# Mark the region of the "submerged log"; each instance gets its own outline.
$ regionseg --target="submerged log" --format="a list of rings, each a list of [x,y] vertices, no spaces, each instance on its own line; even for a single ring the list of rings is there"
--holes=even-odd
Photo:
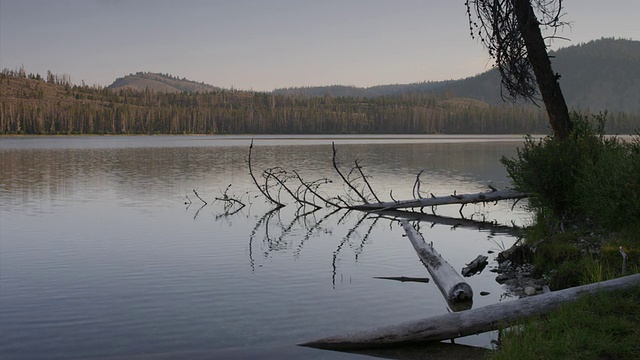
[[[349,350],[379,347],[389,347],[446,340],[494,330],[514,325],[529,317],[548,313],[565,303],[577,300],[580,295],[602,291],[622,290],[636,286],[640,286],[640,273],[624,277],[597,283],[562,290],[506,302],[502,302],[471,310],[455,313],[451,313],[355,333],[328,337],[298,345],[316,348],[338,350]]]
[[[427,268],[433,279],[445,298],[449,303],[464,302],[468,302],[472,301],[473,293],[471,288],[451,265],[445,261],[439,253],[432,246],[427,244],[421,234],[416,231],[413,226],[405,220],[400,220],[406,234],[423,263]]]
[[[492,202],[500,200],[515,199],[519,199],[527,197],[526,193],[513,190],[494,190],[496,191],[470,194],[456,194],[445,196],[434,196],[430,198],[420,198],[416,199],[374,203],[368,203],[352,206],[349,208],[356,210],[368,211],[402,209],[403,208],[418,208],[452,204],[463,204],[487,202]]]
[[[481,272],[482,272],[488,263],[488,257],[483,255],[478,255],[474,260],[467,264],[467,266],[463,268],[461,272],[464,277],[469,277]]]

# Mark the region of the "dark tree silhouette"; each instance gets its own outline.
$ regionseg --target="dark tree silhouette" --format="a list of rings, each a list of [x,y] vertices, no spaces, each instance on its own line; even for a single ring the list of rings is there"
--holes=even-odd
[[[508,95],[503,94],[503,98],[514,101],[519,97],[535,101],[539,91],[545,106],[554,135],[561,139],[568,137],[573,126],[558,80],[560,76],[553,72],[541,28],[553,32],[545,39],[554,39],[558,28],[567,24],[561,21],[563,7],[562,0],[466,0],[466,4],[470,25],[471,37],[478,37],[494,59],[501,75],[503,88],[508,91]]]

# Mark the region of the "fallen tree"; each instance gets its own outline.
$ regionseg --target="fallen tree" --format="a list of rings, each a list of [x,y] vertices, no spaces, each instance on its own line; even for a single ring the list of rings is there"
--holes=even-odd
[[[439,253],[434,249],[432,244],[427,244],[422,236],[414,228],[414,227],[405,220],[400,220],[401,223],[416,252],[431,275],[436,284],[448,303],[467,303],[470,307],[473,296],[473,292],[471,288],[451,265],[445,261]],[[460,309],[459,305],[452,308]]]
[[[441,205],[456,204],[465,204],[487,202],[493,202],[501,200],[516,199],[521,199],[527,196],[525,193],[509,189],[505,190],[494,190],[487,192],[468,194],[456,194],[444,196],[433,196],[429,198],[421,198],[406,200],[362,204],[351,206],[351,209],[366,211],[375,211],[430,207]]]
[[[285,203],[281,198],[281,194],[286,194],[293,199],[295,204],[302,208],[308,206],[315,208],[321,208],[320,204],[336,208],[372,212],[402,209],[421,209],[428,207],[433,208],[440,205],[461,204],[460,213],[466,204],[486,203],[512,199],[519,200],[528,196],[525,193],[509,189],[499,190],[489,184],[491,191],[468,194],[458,194],[454,191],[452,195],[438,196],[430,193],[428,197],[422,196],[420,189],[422,183],[420,179],[421,171],[417,174],[412,190],[414,198],[406,200],[396,200],[390,192],[391,201],[381,201],[371,185],[358,160],[354,160],[354,166],[346,173],[340,169],[337,159],[337,149],[333,143],[332,165],[340,179],[344,183],[347,190],[345,194],[330,196],[325,195],[320,191],[320,187],[333,181],[327,178],[322,178],[311,181],[303,179],[297,171],[289,171],[279,166],[265,169],[260,176],[263,181],[259,182],[255,175],[252,166],[252,158],[253,140],[249,148],[247,160],[250,175],[255,185],[263,196],[277,208],[284,207]]]
[[[452,339],[494,330],[514,325],[529,317],[546,314],[563,304],[577,300],[581,295],[603,291],[621,290],[640,285],[640,273],[606,281],[562,290],[506,302],[498,303],[479,308],[461,312],[446,314],[355,333],[332,336],[300,344],[302,346],[335,350],[350,350],[380,347],[389,347],[414,344]]]

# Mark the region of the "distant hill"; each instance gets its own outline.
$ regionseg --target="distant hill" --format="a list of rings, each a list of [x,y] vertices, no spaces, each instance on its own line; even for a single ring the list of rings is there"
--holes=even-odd
[[[560,49],[552,53],[552,65],[555,71],[561,75],[560,83],[567,102],[570,107],[593,111],[607,110],[617,112],[640,113],[640,41],[618,39],[602,39]],[[383,85],[365,88],[337,86],[277,89],[273,92],[279,94],[288,93],[305,94],[311,96],[325,96],[323,95],[373,97],[383,95],[397,95],[416,92],[448,92],[457,97],[477,99],[492,104],[502,104],[500,89],[500,78],[497,70],[493,69],[481,74],[464,79],[439,82],[427,82],[408,84]]]
[[[108,88],[113,90],[122,89],[144,90],[148,89],[156,92],[167,93],[190,92],[188,93],[218,91],[223,89],[210,85],[204,83],[200,83],[183,78],[181,79],[168,74],[164,74],[147,72],[139,72],[135,74],[131,74],[121,78],[116,79]]]
[[[564,48],[551,53],[553,70],[561,75],[560,84],[567,102],[570,107],[595,111],[609,110],[614,111],[623,111],[631,113],[640,113],[640,41],[617,39],[602,39]],[[479,75],[447,84],[437,89],[439,91],[452,91],[456,96],[473,98],[495,104],[501,102],[500,89],[500,78],[498,73],[495,69]]]
[[[68,76],[47,75],[46,80],[38,74],[28,74],[21,68],[17,70],[0,70],[0,134],[363,134],[542,134],[548,132],[549,124],[543,110],[532,106],[494,105],[478,99],[457,97],[451,92],[421,91],[398,96],[348,97],[280,95],[257,92],[231,90],[196,92],[183,91],[176,93],[156,92],[122,87],[115,91],[105,91],[105,87],[70,84]],[[611,111],[606,130],[613,134],[631,134],[640,128],[640,113],[624,113]],[[434,84],[424,83],[416,86],[430,86]],[[336,87],[346,91],[349,87]]]
[[[454,81],[431,82],[426,82],[407,84],[401,84],[379,85],[366,88],[351,86],[337,85],[310,87],[295,87],[275,89],[271,94],[280,95],[293,94],[298,95],[315,96],[324,96],[329,95],[335,97],[373,97],[389,95],[398,95],[407,93],[411,93],[432,91],[441,88]]]

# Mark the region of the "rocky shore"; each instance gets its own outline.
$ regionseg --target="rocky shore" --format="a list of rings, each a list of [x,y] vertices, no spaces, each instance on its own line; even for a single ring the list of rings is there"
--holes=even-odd
[[[498,283],[506,285],[507,289],[505,296],[526,297],[550,291],[541,271],[538,268],[531,264],[533,253],[532,249],[527,245],[520,245],[516,244],[510,248],[499,253],[497,257],[498,266],[489,271],[497,273],[496,280]]]

